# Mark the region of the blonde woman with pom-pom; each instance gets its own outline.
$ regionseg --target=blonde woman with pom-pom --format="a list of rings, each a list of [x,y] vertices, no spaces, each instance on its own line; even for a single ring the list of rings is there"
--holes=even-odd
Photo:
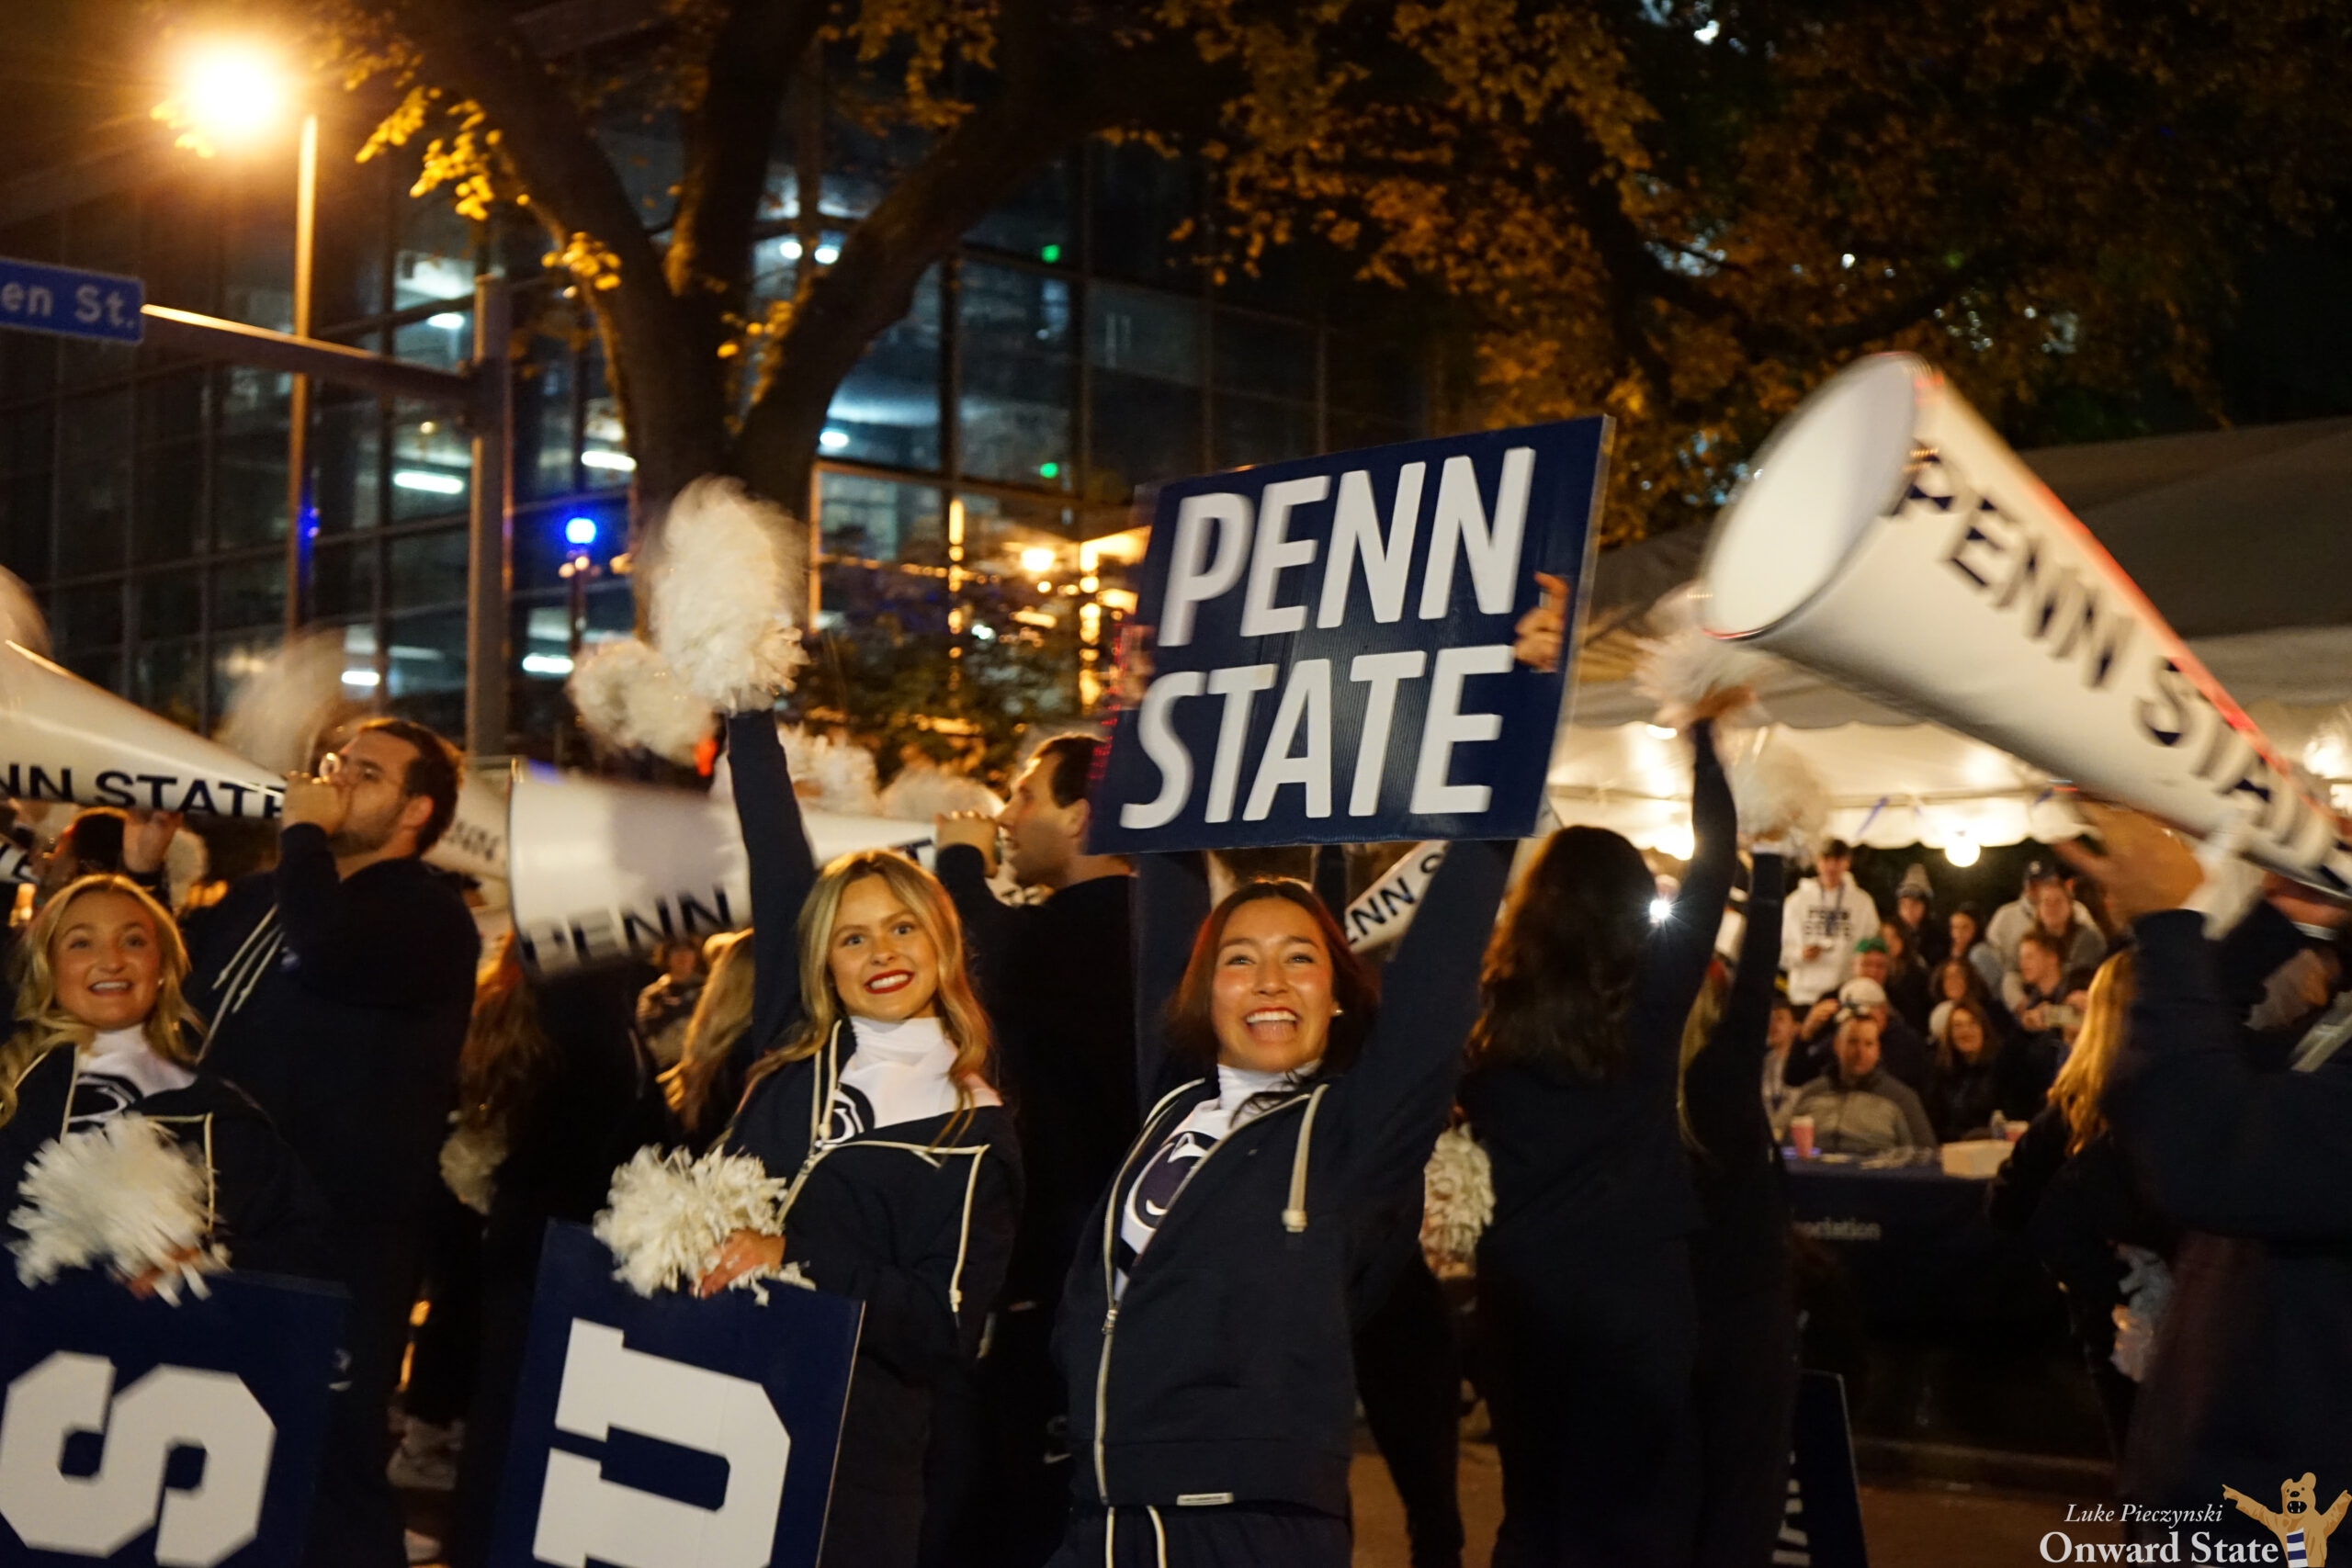
[[[736,1055],[761,1052],[724,1145],[756,1156],[773,1177],[791,1179],[781,1236],[737,1232],[700,1287],[708,1295],[751,1269],[794,1265],[819,1288],[864,1301],[865,1315],[836,1467],[822,1562],[836,1568],[894,1568],[915,1562],[925,1512],[924,1469],[934,1384],[944,1371],[974,1356],[1009,1259],[1022,1179],[1012,1121],[989,1082],[990,1032],[967,976],[962,931],[944,889],[910,859],[886,852],[854,852],[815,874],[785,756],[770,715],[757,711],[729,721],[734,797],[750,863],[754,909],[752,1017]]]
[[[324,1201],[263,1112],[235,1086],[197,1067],[200,1024],[181,994],[189,959],[169,912],[134,881],[119,875],[95,875],[74,881],[53,896],[17,943],[17,1027],[0,1049],[0,1192],[13,1201],[30,1168],[62,1139],[99,1132],[124,1117],[141,1117],[170,1134],[201,1174],[208,1247],[191,1248],[180,1261],[193,1265],[209,1247],[243,1270],[318,1273],[326,1224]],[[170,1270],[151,1265],[128,1281],[143,1294]],[[11,1235],[20,1239],[32,1216],[22,1208],[8,1217]],[[108,1194],[110,1203],[130,1203],[130,1194]]]

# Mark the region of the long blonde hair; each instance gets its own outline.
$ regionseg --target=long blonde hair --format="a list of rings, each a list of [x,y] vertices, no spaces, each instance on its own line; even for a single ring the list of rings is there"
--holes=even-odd
[[[78,878],[53,896],[30,923],[16,949],[17,983],[16,1028],[0,1050],[0,1125],[14,1118],[19,1083],[40,1058],[60,1046],[85,1047],[94,1040],[96,1031],[67,1011],[58,1001],[54,944],[74,905],[83,897],[105,892],[131,897],[150,918],[159,950],[157,998],[142,1026],[151,1049],[162,1058],[189,1068],[198,1066],[202,1022],[183,994],[190,962],[181,933],[168,911],[144,887],[120,874],[95,874]]]
[[[2099,1103],[2109,1076],[2127,1032],[2128,1017],[2137,987],[2134,951],[2127,948],[2109,957],[2098,970],[2089,987],[2084,1020],[2077,1039],[2052,1083],[2047,1100],[2065,1115],[2071,1129],[2068,1154],[2077,1151],[2107,1127]]]
[[[708,976],[691,1013],[680,1060],[659,1077],[668,1106],[691,1131],[699,1125],[711,1091],[733,1045],[751,1023],[754,1003],[756,970],[751,929],[714,935],[704,947]]]
[[[1712,962],[1684,1022],[1679,1046],[1677,1085],[1677,1118],[1682,1141],[1692,1152],[1709,1155],[1701,1141],[1688,1111],[1686,1076],[1696,1057],[1708,1046],[1724,1013],[1729,982],[1718,964]]]
[[[475,998],[458,1067],[459,1114],[462,1124],[493,1131],[503,1138],[509,1133],[509,1122],[552,1066],[554,1051],[537,1021],[536,999],[519,960],[515,940],[511,931],[503,936],[478,974]]]
[[[968,979],[963,932],[952,901],[936,879],[910,859],[893,851],[869,850],[844,854],[825,866],[799,912],[797,930],[804,1019],[797,1030],[753,1067],[746,1089],[782,1066],[815,1055],[850,1011],[833,987],[828,960],[831,934],[842,898],[850,886],[867,877],[880,877],[910,913],[933,946],[938,964],[937,1004],[945,1034],[957,1049],[949,1072],[957,1090],[957,1114],[940,1136],[944,1143],[958,1134],[973,1108],[972,1084],[987,1082],[992,1046],[990,1025]]]

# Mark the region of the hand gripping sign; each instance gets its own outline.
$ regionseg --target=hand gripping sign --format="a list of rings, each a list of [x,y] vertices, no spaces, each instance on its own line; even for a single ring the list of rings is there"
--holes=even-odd
[[[209,1296],[171,1303],[135,1297],[124,1285],[95,1270],[74,1270],[55,1283],[27,1290],[6,1272],[0,1292],[0,1562],[46,1568],[107,1562],[117,1568],[270,1568],[300,1562],[303,1552],[343,1305],[339,1292],[231,1273],[209,1276]]]
[[[1584,582],[1604,464],[1607,421],[1591,419],[1358,451],[1180,481],[1158,492],[1138,618],[1153,630],[1152,678],[1137,708],[1119,716],[1090,844],[1097,853],[1205,847],[1522,836],[1534,826],[1566,675],[1515,663],[1514,626],[1539,600],[1538,571]]]
[[[641,1299],[612,1279],[612,1255],[582,1226],[552,1224],[542,1258],[491,1562],[497,1568],[811,1568],[819,1557],[863,1306],[853,1301],[781,1283],[768,1285],[766,1303],[741,1291],[701,1301],[677,1292]]]
[[[1932,368],[1910,355],[1879,355],[1856,363],[1815,392],[1760,449],[1745,487],[1718,518],[1704,561],[1702,625],[1715,636],[1741,639],[2204,836],[2251,815],[2245,852],[2271,868],[2337,893],[2352,891],[2352,847],[2341,842],[2333,813],[2304,791],[2267,742],[2101,546]]]
[[[275,821],[282,810],[283,782],[229,750],[77,677],[15,643],[0,643],[0,795],[19,798]]]

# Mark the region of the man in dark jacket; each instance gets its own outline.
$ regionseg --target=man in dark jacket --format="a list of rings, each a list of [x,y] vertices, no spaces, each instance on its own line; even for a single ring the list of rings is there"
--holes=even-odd
[[[1088,793],[1100,742],[1090,735],[1064,735],[1046,741],[1017,777],[1001,817],[964,812],[939,820],[937,873],[956,906],[970,943],[976,980],[999,1037],[1002,1086],[1017,1114],[1026,1186],[1019,1232],[989,1353],[977,1373],[989,1425],[962,1521],[927,1531],[927,1548],[949,1542],[957,1562],[1037,1564],[1061,1539],[1069,1495],[1068,1464],[1047,1462],[1067,1401],[1049,1350],[1052,1324],[1084,1221],[1114,1173],[1138,1127],[1128,866],[1123,859],[1087,854]],[[1047,895],[1036,904],[1006,905],[988,886],[1000,833],[1014,882]]]
[[[398,1380],[418,1266],[418,1218],[433,1180],[471,1003],[480,938],[458,891],[420,861],[453,817],[461,768],[455,750],[430,729],[400,719],[372,719],[325,762],[322,776],[288,783],[277,868],[236,884],[217,906],[189,919],[190,1000],[211,1022],[205,1065],[252,1094],[324,1190],[333,1217],[333,1269],[352,1296],[344,1336],[349,1366],[332,1404],[307,1561],[312,1568],[405,1568],[400,1504],[384,1473],[390,1450],[386,1409]]]
[[[2352,1388],[2352,1062],[2342,1050],[2290,1071],[2256,1072],[2244,1053],[2239,1017],[2197,906],[2203,874],[2191,853],[2155,823],[2136,814],[2086,807],[2106,853],[2061,847],[2067,859],[2100,880],[2116,917],[2132,922],[2141,953],[2129,1032],[2102,1103],[2113,1129],[2161,1211],[2188,1230],[2174,1261],[2175,1281],[2120,1478],[2121,1496],[2146,1506],[2209,1506],[2230,1485],[2257,1494],[2284,1477],[2316,1472],[2333,1488],[2352,1481],[2352,1422],[2346,1419],[2345,1391]]]

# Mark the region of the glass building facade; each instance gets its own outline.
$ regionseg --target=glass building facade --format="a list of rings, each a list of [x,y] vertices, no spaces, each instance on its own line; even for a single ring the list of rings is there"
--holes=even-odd
[[[1382,297],[1301,279],[1298,263],[1217,289],[1170,233],[1205,214],[1193,168],[1134,144],[1093,143],[1040,174],[927,274],[908,315],[876,341],[831,400],[817,498],[825,629],[854,639],[878,613],[898,631],[929,615],[952,639],[1026,640],[1070,665],[1073,706],[1096,694],[1076,680],[1078,637],[1093,644],[1127,604],[1113,586],[1119,552],[1085,543],[1125,528],[1136,487],[1193,473],[1409,437],[1423,428],[1425,376],[1411,334],[1381,331]],[[286,617],[288,376],[164,353],[0,331],[0,561],[30,583],[50,613],[56,657],[74,671],[193,728],[210,728],[236,680],[281,638]],[[591,324],[562,276],[545,271],[537,231],[460,220],[442,196],[410,197],[414,169],[391,157],[359,164],[331,129],[320,162],[315,335],[438,367],[461,368],[472,352],[472,284],[478,269],[503,271],[517,287],[511,718],[516,749],[545,754],[560,727],[574,627],[564,529],[582,516],[596,524],[598,565],[624,546],[629,460]],[[449,411],[314,386],[309,447],[316,528],[303,591],[308,620],[343,635],[348,695],[462,733],[469,453]],[[203,160],[159,146],[116,159],[62,206],[0,187],[0,254],[141,276],[151,302],[284,331],[292,318],[293,180],[290,156]],[[754,290],[787,299],[800,266],[823,263],[882,190],[894,149],[836,121],[815,217],[802,222],[789,150],[775,161]],[[679,160],[657,118],[607,133],[612,158],[650,214],[662,210]],[[590,638],[628,628],[628,581],[605,573],[589,582],[582,618]]]

